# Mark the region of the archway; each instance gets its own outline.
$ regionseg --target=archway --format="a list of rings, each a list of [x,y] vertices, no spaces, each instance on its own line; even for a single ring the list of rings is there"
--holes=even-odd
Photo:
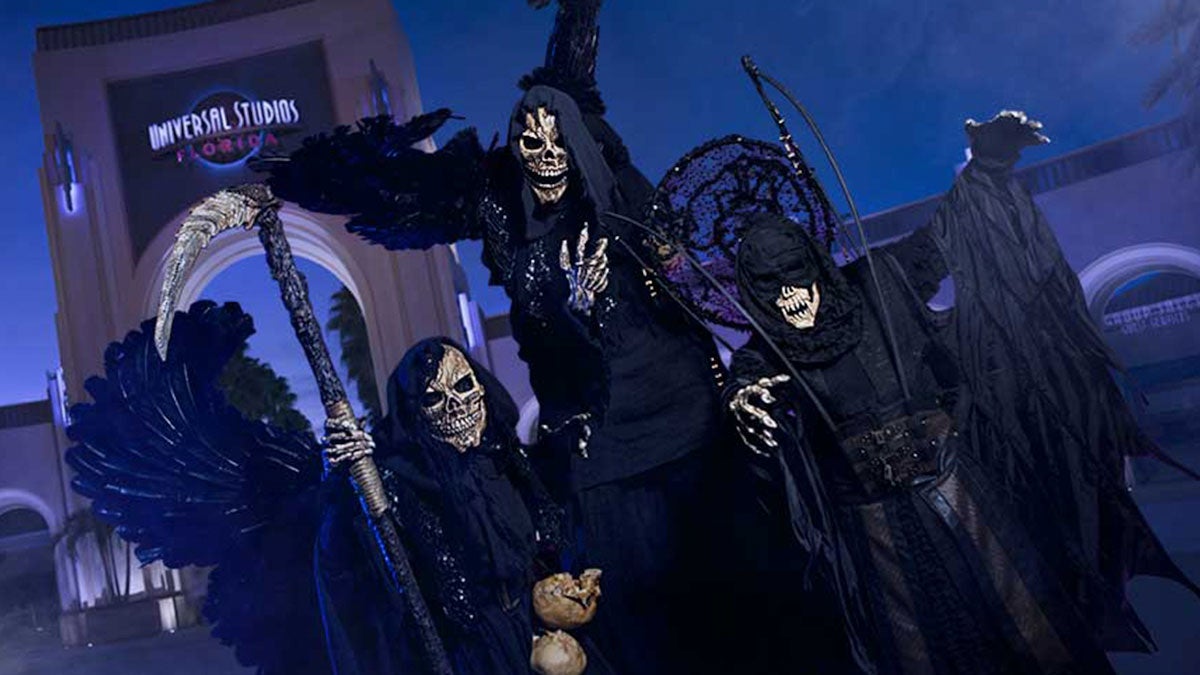
[[[361,268],[356,257],[346,248],[344,238],[337,234],[341,226],[332,219],[309,212],[289,204],[279,210],[289,244],[298,266],[309,282],[310,297],[316,309],[329,298],[329,288],[313,286],[323,275],[329,275],[348,291],[363,319],[371,366],[384,362],[382,345],[385,341],[376,317],[371,281]],[[205,293],[221,275],[249,259],[257,259],[251,265],[261,268],[261,279],[270,279],[262,245],[255,231],[237,230],[215,237],[196,262],[180,294],[178,308],[185,309],[197,300],[209,296]],[[158,310],[159,292],[165,272],[166,259],[176,231],[186,216],[186,211],[164,228],[148,248],[145,260],[156,263],[140,265],[136,276],[144,293],[140,303],[140,316],[154,316]],[[262,286],[256,282],[254,292],[260,295],[259,311],[249,311],[261,328],[260,318],[267,313],[274,315],[283,311],[274,280]],[[220,300],[247,304],[247,296],[230,289]],[[379,370],[374,369],[375,401],[383,398]],[[337,337],[326,334],[326,338],[337,366],[338,356]],[[342,377],[353,400],[353,386]],[[310,379],[305,371],[300,378]]]
[[[6,505],[0,505],[0,651],[5,650],[5,645],[26,645],[43,641],[57,641],[60,603],[54,554],[54,542],[49,521],[43,514],[36,500],[17,501],[10,495]]]
[[[1080,276],[1089,310],[1099,323],[1105,338],[1124,366],[1137,393],[1129,398],[1144,428],[1160,446],[1182,462],[1200,468],[1200,278],[1200,251],[1176,244],[1154,243],[1120,249],[1102,257],[1087,267]],[[1184,476],[1154,461],[1133,461],[1133,483],[1142,484],[1182,481]]]

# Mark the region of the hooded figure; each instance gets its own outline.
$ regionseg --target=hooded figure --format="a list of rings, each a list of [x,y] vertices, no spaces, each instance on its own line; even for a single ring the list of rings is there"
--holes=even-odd
[[[1094,328],[1081,309],[1077,283],[1034,203],[1008,172],[1022,147],[1046,141],[1024,114],[1004,112],[985,125],[968,123],[975,153],[932,223],[900,241],[873,251],[874,273],[862,258],[839,270],[798,225],[778,217],[764,217],[746,234],[737,258],[737,280],[745,308],[782,352],[783,360],[763,336],[756,336],[734,356],[727,399],[745,439],[773,462],[802,569],[815,571],[834,592],[842,613],[843,643],[860,671],[884,673],[1112,673],[1105,649],[1146,649],[1150,638],[1125,597],[1124,582],[1138,572],[1168,577],[1198,591],[1170,560],[1121,484],[1120,456],[1141,453],[1140,436],[1112,384]],[[959,301],[949,317],[928,307],[941,279],[953,272]],[[1090,428],[1073,428],[1094,410]],[[1020,303],[1008,296],[1028,291]]]
[[[516,407],[500,383],[455,343],[445,338],[430,338],[410,348],[388,381],[389,414],[376,428],[376,457],[422,592],[430,606],[455,674],[529,674],[530,648],[534,634],[531,591],[535,579],[560,570],[557,556],[564,552],[560,513],[533,473],[515,433]],[[403,610],[390,606],[365,551],[374,550],[355,538],[364,536],[356,503],[346,483],[338,481],[330,493],[319,544],[319,580],[335,672],[377,674],[421,672],[420,651]]]
[[[841,356],[858,344],[862,330],[861,297],[858,289],[850,285],[828,251],[794,223],[783,218],[760,215],[750,226],[738,249],[736,272],[741,297],[769,337],[775,341],[792,361],[808,365],[829,362]],[[812,307],[811,313],[820,317],[799,330],[779,308],[782,287],[795,289],[794,296]]]
[[[510,122],[509,147],[517,168],[514,184],[520,207],[514,209],[504,280],[512,305],[510,320],[540,406],[541,437],[547,477],[569,503],[582,534],[584,562],[605,570],[604,610],[589,629],[617,670],[624,673],[686,671],[685,628],[696,616],[691,580],[704,573],[701,529],[712,524],[707,515],[713,508],[706,483],[721,435],[718,378],[722,374],[711,339],[656,287],[641,238],[614,219],[602,217],[608,210],[635,216],[650,186],[632,166],[611,167],[593,130],[605,131],[609,149],[620,141],[597,115],[589,125],[571,97],[551,87],[532,86],[515,109]],[[604,284],[589,296],[576,277],[602,264]]]

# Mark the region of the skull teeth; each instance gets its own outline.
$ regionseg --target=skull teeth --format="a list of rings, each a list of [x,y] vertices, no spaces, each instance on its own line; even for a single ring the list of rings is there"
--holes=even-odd
[[[455,414],[450,414],[434,423],[435,429],[440,436],[447,437],[455,437],[474,430],[482,420],[484,412],[482,405],[475,404],[469,410]]]

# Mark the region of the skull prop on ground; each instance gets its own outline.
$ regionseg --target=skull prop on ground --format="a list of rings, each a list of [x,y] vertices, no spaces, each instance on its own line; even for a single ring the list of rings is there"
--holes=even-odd
[[[788,323],[798,329],[807,329],[815,325],[816,316],[820,303],[820,292],[815,280],[810,287],[806,288],[801,286],[783,285],[776,303]]]
[[[462,452],[479,445],[486,423],[486,411],[483,387],[464,355],[456,349],[447,346],[439,363],[436,375],[428,384],[422,402],[422,412],[433,436]]]
[[[554,629],[573,629],[588,623],[595,615],[601,593],[600,584],[601,571],[597,569],[587,569],[576,579],[569,573],[559,573],[541,580],[533,588],[533,606],[536,614],[545,625]]]
[[[560,630],[533,638],[533,643],[530,664],[533,670],[540,675],[580,675],[587,667],[587,657],[578,642],[568,634]]]
[[[539,203],[545,205],[557,203],[565,193],[568,185],[568,155],[561,136],[556,116],[544,107],[538,107],[536,111],[525,113],[524,128],[519,140],[519,150],[526,179]]]

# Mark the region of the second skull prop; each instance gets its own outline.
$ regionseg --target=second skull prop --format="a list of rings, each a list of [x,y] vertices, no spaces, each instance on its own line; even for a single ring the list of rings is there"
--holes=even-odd
[[[524,127],[519,140],[519,149],[525,176],[538,202],[543,205],[555,204],[564,196],[568,185],[568,156],[555,114],[542,105],[534,111],[525,112]]]
[[[465,356],[457,349],[447,346],[438,365],[435,377],[428,383],[422,399],[422,412],[434,437],[452,446],[460,453],[479,445],[485,428],[487,415],[484,388]]]

